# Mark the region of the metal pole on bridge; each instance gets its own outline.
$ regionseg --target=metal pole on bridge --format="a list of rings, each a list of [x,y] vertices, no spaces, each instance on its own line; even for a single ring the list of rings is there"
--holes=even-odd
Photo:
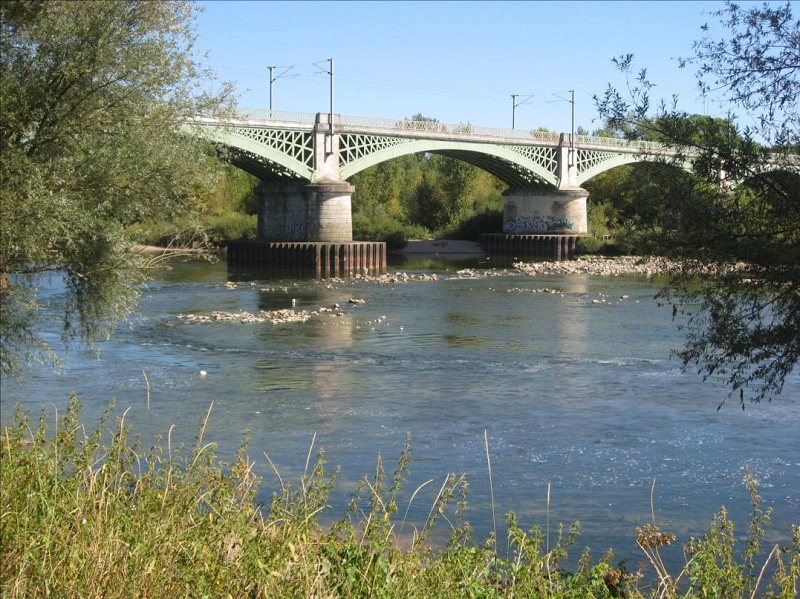
[[[521,95],[516,94],[512,94],[512,130],[515,129],[515,111],[516,107],[524,104],[534,97],[534,95],[530,95],[526,96],[523,100],[517,103],[515,99]]]
[[[277,77],[273,77],[273,73],[276,68],[284,68],[284,67],[269,66],[269,107],[270,113],[273,109],[273,83],[285,75],[289,71],[294,68],[293,66],[285,67],[284,71],[280,73]],[[289,77],[296,77],[296,75],[292,75],[294,76]]]
[[[516,99],[517,95],[513,94],[511,95],[512,99],[512,130],[516,129],[515,128],[515,119]]]
[[[273,81],[274,83],[273,72],[276,66],[269,66],[269,109],[271,114],[273,107]]]
[[[575,93],[574,88],[571,92],[572,118],[571,123],[570,153],[570,166],[574,166],[576,164],[575,155]]]
[[[331,138],[333,137],[334,133],[334,123],[333,125],[334,115],[334,58],[329,58],[330,66],[330,105],[329,130]]]

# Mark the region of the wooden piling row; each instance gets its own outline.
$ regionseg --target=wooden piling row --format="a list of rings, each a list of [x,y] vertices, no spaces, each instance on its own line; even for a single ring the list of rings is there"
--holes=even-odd
[[[251,266],[269,268],[300,274],[313,273],[317,278],[348,277],[359,275],[377,275],[386,271],[386,244],[382,242],[274,242],[241,241],[228,243],[227,256],[228,264],[232,266]]]
[[[575,254],[578,242],[583,237],[579,235],[532,234],[528,235],[496,234],[483,234],[479,236],[478,242],[482,249],[489,254],[506,255],[513,255],[522,258],[544,258],[559,261],[569,259]]]

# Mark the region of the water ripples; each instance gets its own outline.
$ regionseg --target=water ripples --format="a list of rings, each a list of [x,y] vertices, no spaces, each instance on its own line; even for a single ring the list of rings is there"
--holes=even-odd
[[[361,475],[372,471],[379,452],[389,468],[401,449],[406,431],[412,434],[411,488],[430,477],[439,480],[449,472],[467,473],[471,487],[471,520],[478,536],[488,533],[490,514],[484,433],[489,438],[498,514],[515,509],[524,527],[542,521],[550,483],[554,521],[582,520],[582,544],[594,547],[633,543],[632,528],[650,518],[650,490],[655,479],[656,513],[677,532],[699,535],[716,509],[727,504],[739,527],[746,526],[749,503],[742,479],[748,465],[760,481],[765,503],[775,508],[773,519],[780,539],[800,507],[800,407],[800,376],[789,380],[785,397],[743,412],[733,403],[716,412],[727,391],[721,384],[683,373],[669,352],[681,342],[670,314],[651,299],[656,290],[640,279],[584,277],[577,284],[562,277],[507,277],[448,279],[371,286],[363,281],[248,285],[228,290],[224,267],[189,265],[150,286],[142,301],[142,316],[103,347],[99,360],[88,352],[71,354],[62,375],[37,374],[15,391],[3,380],[3,405],[20,395],[37,411],[39,398],[63,396],[65,388],[80,390],[89,414],[100,413],[114,396],[119,406],[133,405],[127,419],[146,434],[164,433],[176,422],[189,440],[212,400],[215,406],[207,434],[231,455],[247,429],[253,457],[267,451],[287,479],[301,473],[313,434],[332,464],[343,466],[340,489],[330,501],[342,510]],[[176,321],[177,314],[282,308],[294,296],[309,310],[361,297],[364,305],[348,306],[341,318],[324,315],[289,325],[222,323],[192,325]],[[428,507],[421,493],[410,517],[424,517]],[[525,293],[531,287],[562,289],[568,293]],[[150,381],[151,407],[146,410],[144,372]],[[272,488],[265,482],[264,499]]]

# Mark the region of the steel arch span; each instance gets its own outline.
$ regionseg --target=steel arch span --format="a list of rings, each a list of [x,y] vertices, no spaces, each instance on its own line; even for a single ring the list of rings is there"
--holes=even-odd
[[[467,162],[487,171],[513,188],[532,187],[577,188],[593,177],[619,166],[641,162],[657,162],[677,156],[678,152],[659,143],[547,132],[486,128],[469,125],[448,125],[437,122],[366,118],[340,115],[251,111],[229,119],[197,118],[182,123],[182,130],[228,148],[229,161],[267,182],[313,182],[317,180],[345,180],[370,167],[401,156],[420,153],[437,153]],[[763,171],[784,170],[797,173],[800,168],[800,157],[788,156],[763,166]],[[687,171],[692,171],[692,152],[687,152],[677,166]]]
[[[344,180],[372,166],[406,155],[424,153],[434,153],[465,161],[488,172],[512,187],[520,187],[545,184],[557,187],[559,182],[557,174],[557,153],[555,147],[536,147],[492,144],[453,140],[393,138],[385,136],[369,136],[357,135],[360,142],[371,145],[371,151],[364,151],[350,144],[354,134],[343,133],[340,140],[341,175]]]

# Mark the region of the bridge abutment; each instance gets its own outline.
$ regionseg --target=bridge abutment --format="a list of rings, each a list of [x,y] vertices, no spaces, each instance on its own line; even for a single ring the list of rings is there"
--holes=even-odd
[[[264,242],[283,241],[334,242],[352,242],[352,221],[351,200],[355,187],[346,182],[340,181],[328,181],[309,184],[284,184],[266,183],[259,185],[256,191],[259,203],[258,220],[258,240]]]
[[[534,188],[525,189],[513,188],[503,192],[504,209],[503,214],[503,231],[507,234],[523,235],[536,234],[586,234],[588,230],[587,203],[589,192],[581,187],[565,189],[556,189]]]

